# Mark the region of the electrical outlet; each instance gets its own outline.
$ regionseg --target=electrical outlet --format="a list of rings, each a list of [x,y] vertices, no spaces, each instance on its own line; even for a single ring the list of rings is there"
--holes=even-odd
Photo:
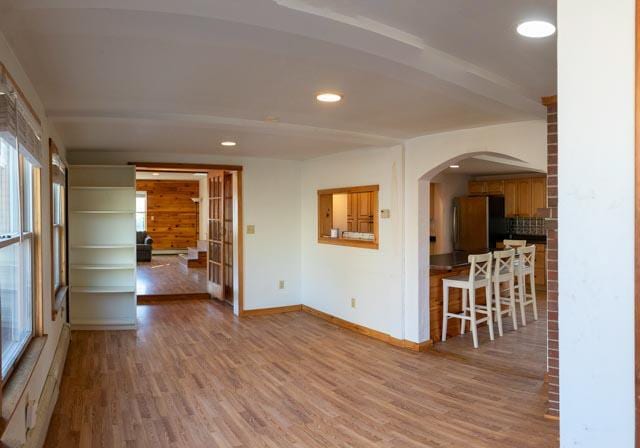
[[[249,234],[255,234],[255,225],[247,225],[247,229],[246,233]]]
[[[279,283],[279,289],[285,289],[285,282],[284,280],[280,280]]]
[[[356,300],[355,298],[351,298],[351,306],[352,308],[356,308]]]

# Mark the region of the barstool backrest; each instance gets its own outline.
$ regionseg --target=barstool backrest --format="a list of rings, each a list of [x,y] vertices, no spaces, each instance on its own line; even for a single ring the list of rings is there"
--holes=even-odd
[[[518,240],[506,239],[502,241],[506,249],[507,248],[512,248],[525,247],[526,245],[526,240]]]
[[[496,251],[493,252],[494,268],[494,277],[496,278],[502,275],[513,275],[514,271],[514,267],[515,249],[506,249],[508,250]]]
[[[489,282],[491,278],[492,260],[492,253],[491,252],[484,254],[476,254],[468,256],[468,260],[471,265],[469,273],[469,281],[473,282],[479,277],[485,277]]]
[[[536,248],[534,244],[530,246],[521,247],[517,248],[519,268],[522,269],[534,269],[535,265],[535,256]]]

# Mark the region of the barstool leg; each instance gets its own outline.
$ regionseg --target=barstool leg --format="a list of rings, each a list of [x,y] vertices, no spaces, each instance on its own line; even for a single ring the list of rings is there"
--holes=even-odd
[[[490,339],[492,342],[495,338],[494,334],[492,302],[492,291],[491,284],[489,281],[485,289],[486,300],[487,318],[487,323],[489,330]]]
[[[442,337],[442,341],[446,341],[447,328],[448,318],[447,313],[448,315],[449,293],[449,287],[444,285],[443,290],[443,314]]]
[[[533,272],[529,275],[531,290],[533,308],[534,320],[538,320],[537,303],[536,296],[535,283],[534,276]]]
[[[478,342],[477,327],[476,319],[475,296],[475,289],[472,287],[469,291],[470,312],[470,316],[471,322],[470,324],[472,333],[474,348],[479,348]]]
[[[468,300],[467,299],[467,289],[462,288],[462,312],[463,316],[467,315]],[[461,329],[460,334],[465,334],[466,320],[467,319],[462,319],[461,324]]]
[[[526,287],[525,276],[522,272],[518,277],[518,290],[520,306],[522,326],[526,326],[525,306],[526,294]]]
[[[515,296],[515,281],[513,277],[512,277],[509,282],[510,302],[509,307],[513,322],[514,330],[518,330],[517,319],[516,305]]]
[[[495,316],[498,326],[498,330],[499,336],[503,336],[502,310],[501,307],[501,297],[500,286],[499,282],[494,282],[495,305],[496,312]]]

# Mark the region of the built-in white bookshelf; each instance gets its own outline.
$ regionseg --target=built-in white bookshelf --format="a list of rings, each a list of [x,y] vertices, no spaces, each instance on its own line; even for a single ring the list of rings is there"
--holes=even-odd
[[[70,295],[69,318],[73,329],[136,329],[136,297],[135,293],[136,277],[135,216],[135,167],[122,165],[72,165],[69,170],[69,243]]]

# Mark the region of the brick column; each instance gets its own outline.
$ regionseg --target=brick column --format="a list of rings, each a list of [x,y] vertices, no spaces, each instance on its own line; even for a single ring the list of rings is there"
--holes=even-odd
[[[558,224],[558,184],[557,180],[558,166],[558,139],[557,116],[557,96],[543,98],[543,103],[547,108],[547,208],[546,212],[547,242],[546,264],[547,270],[547,292],[548,344],[547,363],[548,367],[547,376],[548,395],[546,417],[553,418],[559,418],[559,357],[558,334],[558,236],[557,232]]]

